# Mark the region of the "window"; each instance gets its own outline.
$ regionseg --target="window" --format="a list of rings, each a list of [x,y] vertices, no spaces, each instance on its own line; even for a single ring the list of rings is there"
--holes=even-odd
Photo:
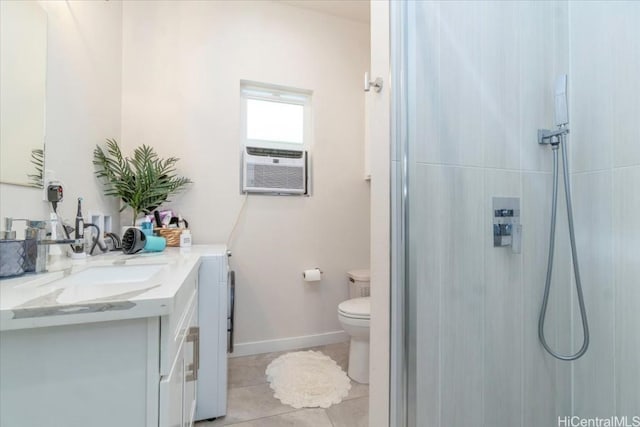
[[[241,84],[243,145],[268,148],[305,150],[309,148],[311,136],[310,111],[311,92],[302,90],[242,81]]]

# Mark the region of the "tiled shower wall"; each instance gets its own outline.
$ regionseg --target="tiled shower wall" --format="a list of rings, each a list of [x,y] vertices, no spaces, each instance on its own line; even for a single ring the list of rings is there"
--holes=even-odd
[[[583,283],[591,330],[591,346],[589,352],[574,364],[574,414],[587,417],[627,416],[640,415],[640,24],[640,2],[589,2],[569,2],[570,51],[572,176],[578,250],[580,257]],[[575,320],[574,340],[581,340],[579,321]],[[578,319],[578,312],[574,306],[574,318]]]
[[[631,416],[640,413],[640,313],[640,96],[640,2],[557,2],[422,2],[409,6],[408,62],[408,92],[410,180],[409,207],[411,298],[412,333],[417,337],[410,356],[416,367],[417,425],[442,426],[537,426],[556,425],[556,416],[573,414],[585,417]],[[578,251],[591,330],[591,350],[573,365],[551,359],[539,346],[536,328],[546,264],[551,184],[551,151],[535,144],[535,131],[553,125],[553,83],[558,73],[569,73],[571,115],[569,142]],[[573,285],[562,191],[558,222],[556,266],[548,333],[554,346],[563,353],[575,351],[582,338]],[[524,232],[522,255],[491,247],[491,196],[520,196]]]
[[[455,1],[410,2],[407,12],[407,99],[409,154],[409,190],[410,336],[417,338],[409,344],[410,388],[418,426],[554,426],[561,415],[606,416],[638,413],[639,354],[640,250],[640,174],[638,25],[638,4],[552,1]],[[546,271],[550,209],[552,156],[550,148],[536,144],[536,129],[553,127],[553,92],[556,75],[569,73],[571,116],[570,145],[578,246],[592,331],[592,346],[586,358],[574,364],[556,361],[544,352],[537,338],[537,324]],[[564,195],[560,192],[554,278],[547,327],[548,342],[563,354],[580,345],[581,335],[575,309]],[[523,236],[522,254],[491,246],[491,198],[495,196],[521,197]],[[392,169],[398,173],[401,157],[395,149]]]

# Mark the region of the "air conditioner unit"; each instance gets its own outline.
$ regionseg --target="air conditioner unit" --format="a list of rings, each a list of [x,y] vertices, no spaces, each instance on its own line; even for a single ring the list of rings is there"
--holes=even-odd
[[[285,150],[246,146],[243,155],[243,183],[242,188],[243,192],[252,193],[295,194],[307,194],[307,152],[302,150]]]

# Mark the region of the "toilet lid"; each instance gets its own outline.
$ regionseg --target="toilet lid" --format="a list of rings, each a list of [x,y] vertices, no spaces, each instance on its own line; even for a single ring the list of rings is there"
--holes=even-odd
[[[356,318],[370,318],[370,297],[361,297],[347,300],[339,304],[338,311],[342,314],[347,317]]]

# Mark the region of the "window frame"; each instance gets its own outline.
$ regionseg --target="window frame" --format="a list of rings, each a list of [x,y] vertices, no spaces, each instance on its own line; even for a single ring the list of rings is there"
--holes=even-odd
[[[241,111],[241,144],[243,148],[247,146],[277,149],[308,151],[312,145],[312,114],[311,107],[312,91],[303,89],[293,88],[251,81],[241,80],[240,85]],[[303,106],[303,130],[302,143],[253,139],[247,138],[247,102],[249,99]]]

